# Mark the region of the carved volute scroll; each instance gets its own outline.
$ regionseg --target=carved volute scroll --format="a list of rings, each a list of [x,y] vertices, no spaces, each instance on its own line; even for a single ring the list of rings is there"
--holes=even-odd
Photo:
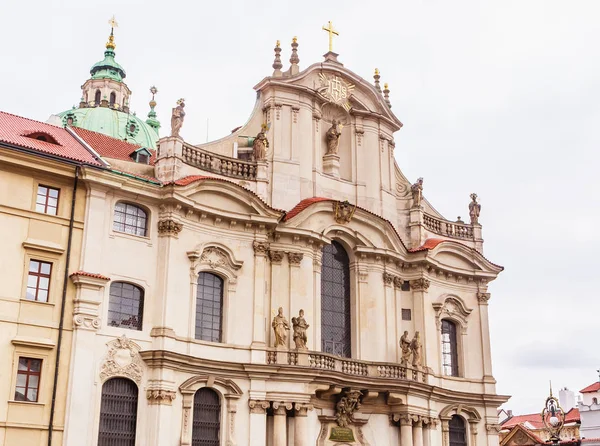
[[[140,346],[134,342],[130,340],[123,334],[121,337],[107,343],[108,351],[106,356],[101,366],[100,373],[100,379],[103,382],[112,377],[125,377],[130,379],[140,385],[142,379],[143,369],[142,364],[143,362],[139,354]]]
[[[191,272],[194,277],[202,270],[214,270],[221,273],[228,278],[230,284],[234,284],[236,280],[238,271],[242,268],[243,262],[236,259],[232,251],[228,248],[220,244],[212,243],[206,246],[201,250],[188,251],[187,255],[191,263]]]
[[[472,310],[466,307],[462,299],[457,296],[451,295],[444,295],[436,302],[432,304],[436,314],[436,325],[438,329],[441,329],[441,320],[447,318],[456,322],[459,324],[462,330],[463,334],[466,333],[468,320],[468,317]]]

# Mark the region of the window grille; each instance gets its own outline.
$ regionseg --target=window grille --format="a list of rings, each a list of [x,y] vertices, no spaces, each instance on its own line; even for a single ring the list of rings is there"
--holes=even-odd
[[[146,236],[147,232],[147,215],[145,211],[139,207],[128,203],[121,202],[116,204],[114,215],[113,229],[116,231],[122,232],[139,236]]]
[[[204,387],[198,390],[194,396],[192,439],[192,446],[220,446],[220,430],[221,408],[219,396],[216,392],[209,388]]]
[[[467,446],[466,435],[466,430],[465,421],[461,417],[457,415],[453,415],[449,423],[449,430],[450,446]]]
[[[196,315],[195,338],[201,340],[212,342],[221,342],[222,336],[223,287],[223,280],[219,277],[211,273],[201,272],[198,277],[198,281],[196,301]]]
[[[327,245],[323,248],[321,278],[321,325],[322,351],[328,353],[345,357],[351,357],[351,326],[350,303],[350,272],[348,255],[342,246],[334,241],[331,245]]]
[[[401,310],[402,316],[402,320],[406,321],[410,321],[412,318],[411,309],[403,309]]]
[[[456,325],[452,322],[448,320],[442,320],[442,366],[444,375],[451,376],[459,376],[458,363],[458,354],[456,330]]]
[[[102,390],[102,395],[100,415],[98,446],[135,446],[137,417],[138,395],[138,388],[134,382],[125,378],[112,378],[104,383]]]
[[[108,315],[108,326],[121,327],[137,330],[142,330],[144,301],[144,290],[132,284],[121,282],[113,282],[110,287],[110,291]]]

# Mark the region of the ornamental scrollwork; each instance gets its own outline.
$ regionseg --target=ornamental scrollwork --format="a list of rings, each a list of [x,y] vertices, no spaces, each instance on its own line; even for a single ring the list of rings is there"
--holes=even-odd
[[[183,228],[183,224],[175,221],[171,219],[167,219],[158,221],[158,231],[159,235],[173,236],[177,236],[181,232]]]
[[[140,346],[130,340],[124,335],[119,338],[111,341],[107,344],[108,348],[108,353],[101,367],[100,374],[101,381],[105,381],[110,378],[117,376],[129,378],[139,385],[141,382],[143,371],[142,364],[142,360],[139,354]]]

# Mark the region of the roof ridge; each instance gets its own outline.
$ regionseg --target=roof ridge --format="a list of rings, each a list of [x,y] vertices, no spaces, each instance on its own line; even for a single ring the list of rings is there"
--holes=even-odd
[[[117,138],[115,138],[109,135],[91,130],[82,127],[72,126],[71,127],[76,133],[80,130],[84,132],[88,132],[94,134],[100,135],[103,137],[116,141],[120,143],[127,144],[136,148],[136,149],[141,148],[145,148],[151,151],[156,152],[156,149],[145,147],[141,145],[131,143],[127,141]]]
[[[0,114],[3,114],[33,122],[44,125],[49,126],[56,129],[60,129],[64,130],[64,127],[51,124],[47,122],[37,120],[22,116],[0,110]]]

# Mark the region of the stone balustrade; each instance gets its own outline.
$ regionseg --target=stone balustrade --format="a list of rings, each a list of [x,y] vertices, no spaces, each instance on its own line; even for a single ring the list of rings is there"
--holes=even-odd
[[[182,156],[185,163],[203,170],[216,173],[224,176],[249,180],[256,180],[257,174],[257,163],[248,161],[241,160],[209,152],[194,146],[183,144]]]
[[[468,224],[462,223],[452,222],[435,217],[429,214],[423,213],[423,224],[428,231],[444,236],[462,239],[474,239],[474,233],[473,226]]]
[[[286,351],[270,349],[266,353],[266,362],[270,365],[277,365],[300,366],[327,371],[338,372],[347,375],[398,380],[402,380],[415,381],[424,383],[428,382],[428,375],[426,371],[422,369],[417,369],[395,363],[373,362],[340,357],[321,352],[288,350]]]

